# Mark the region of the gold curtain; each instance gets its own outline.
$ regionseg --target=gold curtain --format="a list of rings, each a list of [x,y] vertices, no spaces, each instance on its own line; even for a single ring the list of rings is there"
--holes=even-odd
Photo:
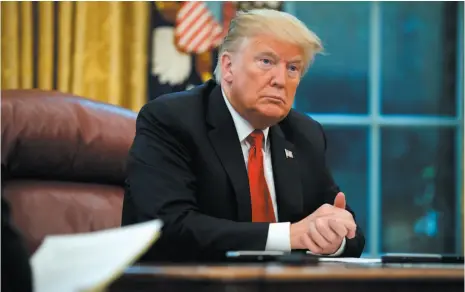
[[[33,2],[1,2],[2,27],[1,32],[2,49],[1,80],[1,89],[15,89],[38,88],[48,90],[56,90],[122,106],[137,111],[147,101],[147,55],[150,2]]]

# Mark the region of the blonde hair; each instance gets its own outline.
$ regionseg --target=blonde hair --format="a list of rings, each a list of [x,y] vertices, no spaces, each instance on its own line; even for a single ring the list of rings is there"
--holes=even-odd
[[[236,17],[232,19],[228,32],[219,48],[217,65],[214,71],[215,79],[219,84],[221,80],[221,57],[224,52],[232,52],[237,51],[245,39],[261,35],[266,35],[274,37],[281,40],[295,44],[302,48],[304,55],[303,57],[305,66],[302,75],[307,71],[316,54],[323,51],[323,47],[321,41],[318,36],[306,27],[307,26],[294,16],[288,13],[270,9],[254,9],[245,12],[241,11],[237,13]]]

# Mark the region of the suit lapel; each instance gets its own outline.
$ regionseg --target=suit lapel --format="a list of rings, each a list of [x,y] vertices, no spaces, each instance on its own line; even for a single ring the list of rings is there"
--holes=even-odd
[[[270,128],[270,135],[272,163],[278,207],[278,213],[279,221],[284,222],[289,221],[293,222],[299,219],[303,211],[303,203],[302,184],[299,169],[298,160],[299,158],[292,143],[286,140],[279,124]]]
[[[247,171],[245,165],[240,143],[234,123],[227,107],[225,103],[222,95],[220,86],[216,86],[212,91],[208,99],[207,117],[207,121],[212,128],[209,130],[208,135],[213,147],[230,179],[236,195],[238,215],[238,220],[244,222],[249,222],[252,220],[251,211],[250,195]]]

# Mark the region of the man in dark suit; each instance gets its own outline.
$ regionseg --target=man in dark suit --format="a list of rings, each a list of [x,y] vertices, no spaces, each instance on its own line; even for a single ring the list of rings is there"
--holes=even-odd
[[[122,225],[126,225],[157,218],[164,222],[162,236],[147,255],[151,261],[204,261],[221,259],[227,250],[277,250],[282,251],[307,250],[316,255],[359,257],[364,249],[364,235],[356,226],[353,211],[345,204],[345,196],[334,183],[325,161],[326,140],[321,124],[291,109],[298,83],[316,54],[322,49],[320,40],[298,20],[287,13],[270,10],[254,10],[236,15],[220,49],[218,66],[215,72],[216,79],[191,90],[162,96],[144,106],[139,113],[136,126],[136,136],[129,154],[127,187],[124,200]]]

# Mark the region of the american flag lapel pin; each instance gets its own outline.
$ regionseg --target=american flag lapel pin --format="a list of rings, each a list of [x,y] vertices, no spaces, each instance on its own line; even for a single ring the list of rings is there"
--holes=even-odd
[[[292,151],[285,149],[285,152],[286,158],[293,158],[293,154]]]

